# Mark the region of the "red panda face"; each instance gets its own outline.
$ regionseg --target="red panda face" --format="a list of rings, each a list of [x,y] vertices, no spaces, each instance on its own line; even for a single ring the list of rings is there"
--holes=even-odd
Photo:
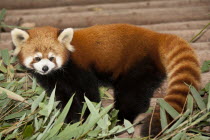
[[[59,34],[58,32],[59,30],[55,28],[49,27],[38,27],[40,28],[36,28],[29,30],[26,32],[22,30],[18,29],[14,29],[11,33],[13,42],[16,47],[14,54],[18,55],[19,60],[22,65],[29,69],[33,70],[38,73],[42,75],[45,75],[62,67],[69,59],[70,52],[73,52],[74,50],[73,46],[70,43],[72,39],[73,35],[73,30],[70,28],[66,29],[62,32]]]
[[[68,54],[66,54],[66,57],[64,57],[58,54],[57,55],[53,52],[46,52],[44,53],[40,52],[36,52],[32,54],[34,55],[30,55],[23,57],[24,56],[22,51],[25,49],[21,50],[19,57],[20,60],[22,60],[21,63],[26,67],[33,70],[38,73],[44,75],[50,73],[50,72],[58,69],[62,67],[62,66],[69,60],[65,58],[68,57]],[[66,50],[67,52],[69,51],[67,50]]]

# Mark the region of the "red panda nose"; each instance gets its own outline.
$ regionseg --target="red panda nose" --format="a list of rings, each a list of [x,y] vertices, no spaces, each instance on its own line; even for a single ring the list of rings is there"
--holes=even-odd
[[[43,66],[42,70],[45,72],[47,72],[49,68],[47,67],[49,66]]]

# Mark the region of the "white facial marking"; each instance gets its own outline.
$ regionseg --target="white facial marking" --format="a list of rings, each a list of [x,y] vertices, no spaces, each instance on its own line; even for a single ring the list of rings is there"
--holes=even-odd
[[[38,62],[33,64],[33,66],[37,72],[43,75],[47,74],[48,73],[54,68],[55,68],[55,64],[49,60],[47,59],[43,59]],[[43,71],[43,67],[46,66],[48,67],[48,70],[47,71]]]
[[[60,56],[56,56],[57,69],[58,68],[60,68],[61,67],[63,62],[61,57]]]
[[[53,57],[55,57],[54,53],[50,52],[49,51],[48,58]]]
[[[40,57],[41,58],[42,57],[42,53],[38,52],[35,54],[35,57]]]
[[[28,68],[32,68],[31,65],[30,65],[33,60],[33,57],[29,56],[31,57],[27,57],[24,61],[24,65]]]

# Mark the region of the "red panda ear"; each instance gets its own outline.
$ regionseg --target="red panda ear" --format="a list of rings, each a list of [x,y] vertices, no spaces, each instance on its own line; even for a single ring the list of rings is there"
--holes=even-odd
[[[70,44],[73,38],[73,34],[74,32],[72,28],[67,28],[63,30],[58,37],[58,41],[63,44],[64,44],[67,49],[72,52],[76,49],[73,48],[75,47]]]
[[[26,31],[19,29],[16,28],[11,31],[12,41],[15,47],[14,54],[15,55],[16,55],[20,52],[21,48],[21,44],[25,42],[29,37],[29,35]]]

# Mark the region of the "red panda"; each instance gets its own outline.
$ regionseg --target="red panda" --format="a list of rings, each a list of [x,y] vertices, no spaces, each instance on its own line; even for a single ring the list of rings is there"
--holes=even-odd
[[[133,122],[137,115],[148,110],[150,99],[155,89],[159,87],[164,78],[167,77],[168,81],[168,85],[167,94],[164,98],[167,102],[179,112],[181,112],[189,92],[188,86],[185,84],[191,85],[198,89],[200,88],[200,73],[199,64],[195,53],[188,43],[175,35],[158,33],[150,30],[132,25],[124,24],[112,24],[108,25],[99,25],[74,31],[70,28],[62,30],[52,27],[39,27],[25,31],[19,29],[15,29],[11,32],[13,44],[16,46],[14,53],[18,56],[20,63],[31,71],[41,85],[50,93],[57,83],[56,96],[65,105],[73,93],[76,93],[73,105],[67,117],[67,121],[77,121],[79,117],[78,113],[82,110],[83,95],[87,96],[91,101],[100,102],[98,87],[101,83],[107,83],[114,87],[115,104],[115,108],[119,110],[119,119],[127,119]],[[151,133],[154,137],[161,130],[159,109],[156,109],[153,119]],[[148,134],[148,129],[150,116],[148,116],[142,130],[144,136]]]

